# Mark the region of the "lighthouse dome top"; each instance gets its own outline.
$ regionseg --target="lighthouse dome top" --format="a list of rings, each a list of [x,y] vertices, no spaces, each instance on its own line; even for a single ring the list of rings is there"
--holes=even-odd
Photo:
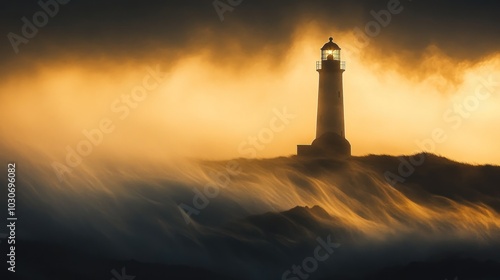
[[[341,49],[337,44],[333,42],[333,38],[331,37],[330,37],[328,42],[320,49],[323,50],[341,50]]]

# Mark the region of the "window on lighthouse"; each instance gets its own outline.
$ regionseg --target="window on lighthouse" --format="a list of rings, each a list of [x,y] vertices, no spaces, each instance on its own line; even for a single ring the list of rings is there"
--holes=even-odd
[[[325,50],[323,51],[322,52],[322,60],[340,60],[340,50]]]
[[[333,53],[333,59],[336,60],[340,60],[340,50],[334,50]]]
[[[327,60],[333,60],[333,51],[331,50],[327,50]]]

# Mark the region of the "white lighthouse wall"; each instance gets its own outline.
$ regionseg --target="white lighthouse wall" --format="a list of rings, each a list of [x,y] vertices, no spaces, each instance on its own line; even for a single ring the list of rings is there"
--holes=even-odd
[[[343,70],[339,69],[318,69],[319,75],[318,109],[316,138],[318,138],[326,132],[333,132],[345,138],[344,116],[343,103],[343,93],[342,76]]]

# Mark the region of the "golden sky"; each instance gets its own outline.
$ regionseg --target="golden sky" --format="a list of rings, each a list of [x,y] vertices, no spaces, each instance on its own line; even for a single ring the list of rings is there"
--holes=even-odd
[[[108,128],[91,148],[90,157],[128,158],[133,157],[164,159],[179,157],[222,159],[238,157],[273,157],[295,155],[297,144],[310,144],[315,134],[318,76],[315,67],[320,48],[331,35],[342,48],[342,60],[347,61],[344,84],[346,135],[352,146],[353,155],[379,154],[402,155],[425,150],[463,162],[482,164],[500,164],[500,152],[498,148],[500,114],[500,53],[492,50],[486,41],[478,41],[469,57],[463,46],[451,47],[445,39],[436,39],[443,30],[431,30],[429,38],[422,35],[423,28],[410,31],[400,30],[413,16],[409,5],[399,17],[407,21],[392,23],[377,36],[361,39],[355,31],[370,15],[366,9],[344,3],[351,12],[350,17],[344,15],[342,24],[325,27],[324,15],[313,21],[308,11],[293,19],[289,18],[264,32],[264,21],[250,26],[245,18],[236,18],[236,11],[221,24],[216,13],[212,11],[221,33],[211,25],[204,27],[191,23],[181,28],[190,32],[172,34],[171,40],[163,34],[131,29],[132,37],[143,34],[146,39],[131,44],[120,35],[104,40],[104,33],[95,32],[96,39],[85,41],[85,31],[63,38],[56,36],[68,16],[61,15],[60,29],[47,27],[47,32],[35,38],[16,56],[7,56],[0,79],[0,116],[4,120],[0,126],[1,140],[13,155],[32,149],[46,155],[49,159],[63,162],[69,149],[75,150],[88,134],[103,125]],[[167,73],[162,81],[148,80],[151,87],[136,100],[128,100],[137,86],[142,86],[151,69]],[[423,36],[418,44],[407,47],[412,36]],[[271,39],[283,29],[289,32]],[[172,29],[173,25],[165,25],[166,32]],[[298,11],[282,11],[293,15]],[[448,35],[457,41],[460,36]],[[475,33],[464,29],[469,35]],[[155,36],[162,39],[151,40]]]

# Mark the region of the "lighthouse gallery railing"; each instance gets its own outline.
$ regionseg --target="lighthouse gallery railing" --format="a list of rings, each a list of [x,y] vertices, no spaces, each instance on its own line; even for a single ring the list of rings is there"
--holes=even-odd
[[[316,70],[321,70],[322,68],[322,61],[316,61]],[[346,70],[346,63],[345,61],[341,61],[340,63],[340,67],[342,70]]]

